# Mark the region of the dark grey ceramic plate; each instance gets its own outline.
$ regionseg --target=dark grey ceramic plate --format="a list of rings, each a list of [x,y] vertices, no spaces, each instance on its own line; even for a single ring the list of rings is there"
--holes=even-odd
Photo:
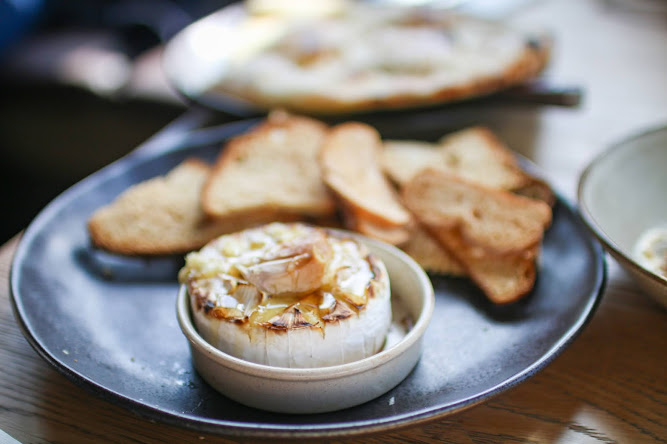
[[[175,312],[177,289],[176,274],[182,263],[181,256],[146,259],[115,257],[92,250],[87,236],[86,220],[96,208],[109,202],[130,185],[168,171],[188,155],[213,160],[224,138],[247,129],[253,122],[232,124],[209,134],[215,137],[194,137],[175,143],[164,141],[159,153],[137,152],[85,179],[54,200],[27,229],[16,253],[11,274],[11,290],[17,320],[34,349],[53,366],[76,383],[102,397],[150,419],[207,432],[242,436],[303,437],[347,435],[393,428],[451,414],[481,402],[527,379],[546,365],[573,340],[593,314],[604,285],[605,271],[602,252],[598,244],[590,237],[573,208],[560,198],[555,207],[553,224],[545,236],[537,284],[530,295],[516,304],[502,307],[492,306],[468,280],[431,276],[437,294],[433,322],[425,334],[423,356],[414,371],[398,387],[371,402],[346,410],[318,415],[291,415],[268,413],[240,405],[215,392],[196,373],[191,364],[188,345],[177,324]],[[420,137],[406,131],[406,137]]]

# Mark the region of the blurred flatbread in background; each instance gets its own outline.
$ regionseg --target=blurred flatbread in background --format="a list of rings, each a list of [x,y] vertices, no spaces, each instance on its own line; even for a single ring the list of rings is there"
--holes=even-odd
[[[342,2],[335,10],[305,18],[300,14],[291,16],[249,13],[242,26],[246,29],[270,30],[272,37],[255,36],[264,43],[235,49],[237,56],[229,61],[213,89],[244,100],[260,108],[282,107],[297,112],[323,114],[346,113],[393,108],[406,108],[454,101],[484,95],[523,83],[536,77],[546,67],[552,43],[546,35],[529,34],[513,29],[497,21],[488,21],[448,10],[407,8],[358,2]]]

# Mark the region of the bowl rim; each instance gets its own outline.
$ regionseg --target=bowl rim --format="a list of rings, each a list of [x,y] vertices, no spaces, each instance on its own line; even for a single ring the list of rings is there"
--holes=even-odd
[[[667,132],[667,123],[663,123],[634,133],[618,141],[613,143],[599,153],[589,162],[580,175],[577,188],[577,197],[579,205],[579,211],[585,224],[589,230],[603,245],[608,252],[618,260],[631,268],[632,271],[651,280],[657,284],[661,285],[667,288],[667,279],[664,278],[639,264],[631,255],[625,253],[602,228],[599,224],[591,211],[585,198],[584,193],[592,173],[600,164],[610,157],[625,149],[629,149],[629,145],[638,140],[656,133]]]
[[[177,317],[181,330],[192,346],[199,352],[203,352],[220,364],[230,369],[249,375],[286,381],[311,381],[340,378],[364,372],[380,366],[400,356],[421,339],[430,322],[434,310],[435,302],[434,290],[431,282],[424,270],[409,256],[399,249],[386,243],[344,230],[332,229],[326,229],[356,239],[365,244],[371,245],[399,259],[405,266],[403,270],[414,274],[422,290],[422,310],[409,332],[398,342],[392,346],[366,358],[348,363],[325,367],[307,368],[296,368],[278,367],[250,362],[227,354],[214,347],[202,338],[196,330],[192,321],[187,289],[184,284],[180,284],[176,305]],[[391,274],[388,270],[389,277],[391,283]]]

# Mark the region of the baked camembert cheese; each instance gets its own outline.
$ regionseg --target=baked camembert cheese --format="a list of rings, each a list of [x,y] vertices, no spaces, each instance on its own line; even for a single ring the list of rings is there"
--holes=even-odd
[[[391,322],[390,284],[384,264],[368,252],[365,246],[354,239],[332,231],[299,223],[288,224],[274,223],[219,237],[200,250],[187,255],[185,265],[179,273],[179,282],[187,287],[194,322],[198,331],[207,342],[226,353],[251,362],[280,367],[301,368],[321,367],[347,363],[373,355],[383,347]]]

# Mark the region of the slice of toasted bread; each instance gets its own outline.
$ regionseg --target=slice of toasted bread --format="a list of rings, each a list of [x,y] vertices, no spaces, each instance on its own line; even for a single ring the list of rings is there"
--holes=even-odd
[[[411,236],[411,230],[406,226],[397,226],[381,225],[367,219],[362,216],[353,208],[341,201],[339,207],[341,210],[343,221],[345,228],[388,243],[399,246],[408,242]]]
[[[448,167],[448,171],[462,178],[488,187],[502,189],[513,189],[521,186],[527,181],[527,177],[518,164],[517,159],[509,148],[499,140],[493,132],[487,128],[478,126],[462,130],[445,136],[439,142],[444,162]]]
[[[493,188],[510,190],[514,193],[541,200],[553,207],[555,196],[547,183],[531,176],[521,169],[512,152],[489,130],[483,127],[473,127],[456,132],[444,137],[437,144],[418,141],[386,141],[382,154],[382,163],[384,169],[394,182],[401,186],[426,168],[433,168]],[[428,271],[453,275],[463,275],[468,274],[446,249],[428,233],[418,229],[402,247]],[[519,261],[518,267],[530,270],[529,265]],[[481,262],[476,268],[484,267]]]
[[[241,225],[236,221],[209,221],[200,206],[200,197],[201,189],[210,171],[210,167],[202,161],[195,159],[188,159],[173,169],[166,175],[147,180],[129,188],[110,204],[97,210],[88,221],[88,228],[94,245],[112,252],[130,255],[149,255],[182,253],[199,248],[216,236],[237,230]],[[267,222],[274,219],[274,215],[268,214],[258,215],[254,221],[243,221],[258,223]]]
[[[411,220],[410,214],[401,204],[393,188],[382,172],[379,165],[379,154],[381,147],[381,138],[375,129],[362,123],[348,122],[334,127],[323,145],[319,159],[324,181],[347,206],[355,213],[355,217],[376,225],[384,226],[388,228],[407,226]]]
[[[383,146],[380,158],[381,166],[385,172],[393,182],[400,186],[406,183],[413,177],[422,170],[429,167],[436,168],[443,163],[439,145],[427,142],[410,140],[385,140]]]
[[[544,231],[551,221],[551,208],[544,202],[481,186],[447,174],[437,170],[427,169],[407,183],[402,192],[404,204],[426,225],[458,230],[464,242],[483,248],[490,254],[511,254],[520,252],[535,245],[541,241]]]
[[[401,248],[427,271],[435,273],[453,276],[464,276],[468,274],[460,263],[445,249],[440,244],[432,235],[422,228],[419,224],[415,224],[409,239]]]
[[[535,262],[544,231],[551,219],[551,208],[541,201],[514,195],[507,191],[495,190],[470,183],[437,170],[427,169],[407,183],[402,192],[404,202],[441,246],[460,263],[472,279],[493,302],[500,304],[516,301],[530,291],[534,284],[536,273]]]
[[[520,187],[528,180],[511,151],[486,127],[472,127],[445,136],[437,144],[409,141],[386,141],[382,156],[382,163],[385,170],[396,184],[403,185],[423,169],[434,168],[492,188],[511,189]]]
[[[328,133],[328,127],[321,122],[307,118],[280,113],[271,113],[267,120],[249,132],[231,140],[221,153],[211,174],[202,191],[202,205],[206,213],[215,218],[241,218],[268,211],[297,214],[313,217],[327,217],[335,213],[335,202],[323,183],[316,157]]]
[[[491,255],[465,242],[455,228],[448,228],[429,226],[429,231],[449,253],[461,263],[469,276],[492,302],[499,304],[507,304],[518,300],[529,292],[533,288],[536,277],[536,270],[535,259],[539,251],[538,246],[533,246],[524,251],[511,255]]]

